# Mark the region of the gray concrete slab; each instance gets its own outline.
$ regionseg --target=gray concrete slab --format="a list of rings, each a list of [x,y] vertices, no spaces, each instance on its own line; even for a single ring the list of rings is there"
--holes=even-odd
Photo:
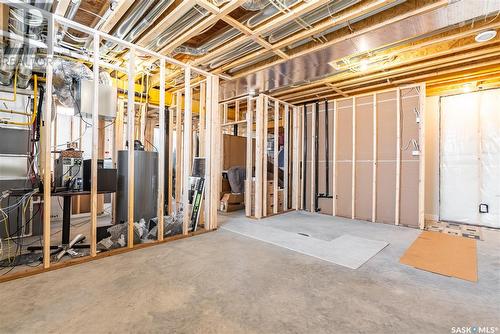
[[[478,260],[479,282],[473,283],[430,273],[399,264],[399,257],[419,234],[419,230],[299,213],[292,213],[261,222],[289,230],[296,229],[311,234],[324,235],[330,240],[343,234],[388,241],[390,245],[356,271],[349,269],[223,230],[136,251],[15,281],[0,284],[0,333],[329,333],[450,333],[453,326],[500,326],[500,233],[485,231],[485,241],[478,242]],[[226,221],[243,217],[222,217]]]

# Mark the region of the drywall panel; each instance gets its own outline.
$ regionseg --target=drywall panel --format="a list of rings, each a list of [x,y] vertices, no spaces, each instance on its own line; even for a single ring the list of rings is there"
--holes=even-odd
[[[376,202],[376,222],[391,224],[395,224],[395,212],[396,180],[395,176],[396,174],[396,161],[388,162],[379,161],[377,164],[377,179]]]
[[[352,218],[352,162],[336,162],[336,170],[337,174],[336,181],[337,201],[336,206],[336,215],[341,217]]]

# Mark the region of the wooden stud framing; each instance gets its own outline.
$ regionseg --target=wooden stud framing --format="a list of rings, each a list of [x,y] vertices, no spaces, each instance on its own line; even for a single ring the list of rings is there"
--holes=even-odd
[[[306,210],[304,202],[306,201],[305,196],[305,190],[304,183],[307,176],[306,173],[306,169],[307,161],[306,157],[302,156],[304,152],[303,151],[307,144],[306,140],[307,132],[307,128],[305,128],[305,122],[303,121],[301,123],[301,145],[300,143],[301,150],[300,155],[301,153],[302,158],[300,190],[300,206],[301,210]],[[307,114],[305,106],[301,106],[302,119],[304,120],[307,119]]]
[[[400,198],[400,185],[401,179],[400,175],[401,169],[401,89],[399,86],[397,89],[397,106],[396,125],[397,129],[396,134],[397,132],[396,139],[396,187],[395,208],[395,225],[399,225]]]
[[[212,124],[213,128],[212,133],[212,148],[213,156],[211,160],[213,166],[211,171],[212,183],[212,200],[211,205],[212,213],[210,219],[210,225],[212,230],[218,228],[217,211],[222,183],[222,161],[221,156],[222,144],[221,139],[222,139],[220,123],[219,107],[219,77],[214,75],[212,77],[212,95],[211,99],[212,105],[212,112],[214,113],[214,117],[212,117]]]
[[[352,180],[351,199],[351,218],[355,220],[355,207],[356,193],[355,189],[356,185],[356,178],[355,180],[356,174],[356,101],[356,97],[353,97],[352,100],[352,155],[352,174],[351,176]]]
[[[267,216],[268,212],[267,211],[267,206],[268,194],[267,190],[268,186],[268,156],[267,152],[268,136],[269,111],[269,97],[266,95],[264,95],[264,101],[263,106],[264,104],[263,112],[264,116],[263,123],[263,131],[262,136],[263,146],[262,155],[260,163],[263,164],[263,174],[262,178],[263,182],[263,196],[262,201],[263,203],[262,208],[263,216]]]
[[[292,163],[293,167],[292,182],[292,208],[297,211],[300,207],[299,200],[300,202],[300,150],[299,146],[300,140],[300,126],[299,107],[292,107],[293,117],[292,119],[293,123],[293,144]]]
[[[425,129],[426,125],[425,116],[425,108],[426,88],[426,84],[424,83],[419,85],[419,106],[420,116],[419,129],[419,145],[420,149],[419,164],[419,201],[418,205],[419,211],[419,219],[418,223],[420,229],[424,229],[425,225]]]
[[[118,151],[123,150],[124,136],[123,137],[124,123],[124,115],[125,103],[123,99],[119,97],[118,101],[116,119],[115,117],[114,132],[113,157],[113,167],[117,168]],[[113,222],[115,222],[116,216],[116,193],[112,193],[112,200],[113,210],[112,208],[113,216]]]
[[[97,214],[98,208],[97,189],[97,169],[98,157],[99,123],[98,113],[99,104],[98,106],[99,98],[99,49],[100,37],[96,34],[93,35],[93,88],[92,133],[92,144],[91,175],[91,192],[90,197],[91,203],[91,217],[90,236],[91,240],[90,249],[90,256],[95,257],[97,253],[96,245],[97,231]]]
[[[158,196],[157,210],[158,224],[158,233],[157,238],[159,241],[163,240],[164,234],[164,209],[165,201],[164,197],[165,171],[165,151],[164,147],[165,143],[165,72],[165,60],[160,58],[160,86],[159,117],[159,135],[160,145],[158,155]]]
[[[373,147],[372,151],[373,155],[372,168],[372,212],[371,221],[374,222],[376,221],[376,204],[377,182],[377,153],[378,155],[377,148],[377,93],[373,93],[373,98]]]
[[[183,218],[183,234],[187,235],[189,231],[190,214],[189,205],[189,192],[190,186],[191,164],[191,153],[190,155],[192,144],[192,112],[191,89],[190,85],[191,77],[191,70],[189,66],[185,68],[184,76],[185,74],[185,90],[184,113],[184,143],[183,147],[184,151],[183,158],[183,186],[182,200],[184,213]]]
[[[337,137],[337,133],[338,125],[337,127],[338,119],[338,115],[337,100],[334,100],[334,116],[333,114],[334,122],[333,147],[333,155],[332,172],[333,176],[332,179],[333,183],[332,190],[332,216],[336,216],[337,197],[336,184],[336,163],[337,141],[338,143]]]
[[[178,210],[181,202],[182,174],[182,137],[182,92],[178,91],[176,94],[176,119],[175,123],[176,135],[176,142],[175,149],[176,155],[175,178],[175,194],[176,210]]]
[[[262,218],[263,195],[264,195],[262,182],[264,173],[263,168],[263,164],[262,160],[264,147],[263,146],[264,119],[264,95],[259,95],[257,99],[256,114],[256,132],[255,136],[256,146],[256,152],[255,163],[256,173],[255,184],[255,217],[259,219]]]
[[[252,96],[248,96],[247,101],[247,106],[246,117],[247,127],[246,140],[247,138],[246,147],[246,173],[245,196],[245,213],[248,218],[252,215],[252,201],[253,161],[253,101]]]
[[[43,163],[43,183],[45,186],[43,190],[43,268],[50,268],[50,247],[51,223],[50,219],[51,211],[51,186],[46,186],[51,184],[51,163],[50,159],[51,145],[51,117],[52,113],[53,69],[54,43],[54,18],[51,17],[47,19],[48,28],[47,41],[47,54],[46,77],[46,94],[47,98],[45,104],[44,116],[43,147],[44,158]]]
[[[186,77],[190,76],[191,71],[204,75],[211,83],[210,102],[218,104],[218,84],[219,77],[197,68],[193,68],[179,61],[130,43],[62,17],[40,10],[40,15],[47,20],[46,93],[47,99],[44,106],[44,116],[40,148],[41,172],[44,186],[43,193],[43,269],[19,274],[4,276],[5,280],[54,269],[128,251],[134,248],[134,168],[134,139],[144,135],[144,131],[138,131],[141,127],[136,126],[135,111],[135,92],[136,56],[137,52],[160,59],[160,83],[159,106],[160,134],[158,202],[159,232],[157,244],[162,241],[164,190],[165,138],[165,72],[166,62],[184,68]],[[91,184],[90,199],[91,212],[90,219],[90,257],[66,261],[51,266],[50,259],[51,227],[51,150],[52,146],[51,138],[55,138],[56,134],[52,135],[53,126],[51,118],[53,103],[53,66],[56,23],[63,24],[92,36],[93,56],[89,59],[93,64],[92,140]],[[127,247],[113,252],[97,254],[97,220],[98,200],[97,163],[103,153],[102,136],[105,131],[98,132],[103,128],[104,122],[99,125],[99,78],[100,68],[108,66],[124,72],[128,78],[127,97],[127,135],[128,139],[127,160],[128,168],[127,185],[128,189],[127,202]],[[100,59],[99,46],[101,40],[107,40],[129,50],[127,69],[107,64]],[[114,127],[113,158],[116,165],[118,151],[124,147],[123,129],[125,100],[119,98],[117,114]],[[186,111],[187,115],[184,136],[190,138],[191,116],[191,100],[188,79],[186,85]],[[212,228],[217,228],[217,201],[212,201],[210,223]],[[27,3],[15,1],[9,4],[15,8],[30,10],[35,8]],[[211,140],[212,151],[216,147],[220,147],[220,142],[215,135]],[[220,181],[220,170],[215,168],[210,178]],[[212,196],[218,196],[220,185],[208,192]],[[190,172],[191,161],[184,161],[185,169]],[[216,168],[218,161],[216,155],[214,160],[208,160]],[[185,235],[168,238],[164,241],[183,238]],[[182,122],[182,117],[178,118],[179,133]],[[80,119],[80,137],[83,133],[82,129],[83,125]],[[169,113],[169,124],[172,125],[172,113]],[[80,150],[82,148],[82,138],[78,138]],[[216,120],[214,129],[216,130],[220,120]],[[184,160],[191,159],[188,153]],[[187,149],[190,144],[185,138]],[[170,174],[168,183],[170,183],[172,174]],[[182,139],[178,142],[182,146]],[[147,247],[141,245],[136,248]],[[187,233],[191,235],[200,233]],[[143,122],[147,119],[142,117]],[[169,137],[173,136],[171,131]],[[181,102],[180,97],[177,102]]]
[[[278,175],[279,171],[278,166],[278,158],[279,140],[279,136],[280,110],[279,112],[280,107],[279,103],[276,99],[274,102],[274,123],[273,121],[274,129],[274,136],[273,169],[273,212],[274,214],[278,213]]]
[[[311,156],[310,191],[310,212],[315,212],[315,202],[316,204],[315,195],[315,176],[316,178],[315,168],[316,154],[317,154],[315,145],[316,131],[315,123],[317,115],[315,106],[313,105],[311,109],[311,148]],[[307,113],[306,116],[307,118]]]
[[[169,144],[168,151],[169,152],[168,159],[168,192],[167,190],[168,215],[172,216],[173,212],[173,205],[174,201],[173,196],[173,172],[174,168],[173,163],[173,128],[174,124],[173,117],[173,112],[176,108],[173,102],[169,111],[169,117],[168,122],[169,120],[168,135],[168,146]]]
[[[127,244],[128,248],[133,248],[134,232],[134,177],[135,173],[134,156],[135,110],[135,98],[134,94],[135,90],[134,84],[135,72],[135,49],[130,49],[130,57],[128,63],[128,89],[127,98],[128,96],[127,109],[128,147],[128,226]]]
[[[285,104],[284,109],[284,166],[284,170],[283,168],[284,176],[283,202],[283,210],[286,211],[288,210],[289,186],[289,131],[290,119],[289,106]]]
[[[213,115],[213,104],[212,100],[213,96],[213,88],[212,90],[213,81],[212,77],[208,77],[206,83],[206,103],[205,122],[206,126],[204,142],[204,155],[206,159],[205,178],[205,204],[204,208],[205,214],[205,219],[204,226],[205,230],[211,230],[214,197],[212,188],[213,182],[212,170],[213,142],[213,127],[212,123]]]

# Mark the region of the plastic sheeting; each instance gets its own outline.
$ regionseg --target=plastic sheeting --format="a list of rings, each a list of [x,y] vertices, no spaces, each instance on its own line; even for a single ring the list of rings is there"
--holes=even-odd
[[[500,227],[500,97],[500,89],[445,97],[441,98],[441,144],[440,167],[440,219],[450,221],[493,227]],[[481,203],[487,205],[487,212],[481,213],[480,208]]]

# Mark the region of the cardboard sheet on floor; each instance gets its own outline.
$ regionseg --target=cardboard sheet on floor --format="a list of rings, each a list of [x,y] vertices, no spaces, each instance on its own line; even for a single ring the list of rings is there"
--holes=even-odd
[[[420,235],[408,249],[405,254],[401,257],[400,262],[413,267],[431,272],[475,282],[477,281],[477,261],[476,240],[462,237],[458,237],[436,232],[423,231]]]
[[[352,269],[357,269],[389,244],[384,241],[373,240],[349,235],[343,235],[331,241],[322,240],[292,232],[284,231],[280,229],[264,226],[258,223],[246,222],[237,222],[233,221],[222,225],[223,229],[281,247],[303,254],[314,257]]]

